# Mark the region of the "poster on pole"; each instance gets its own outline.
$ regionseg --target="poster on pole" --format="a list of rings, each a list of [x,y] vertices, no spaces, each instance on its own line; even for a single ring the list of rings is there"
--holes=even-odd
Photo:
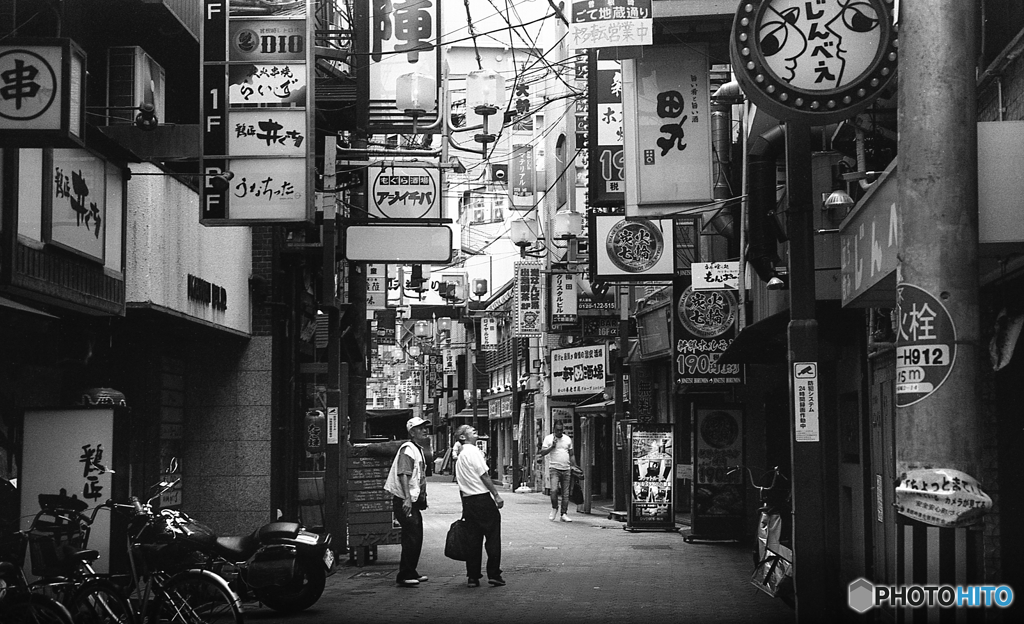
[[[674,469],[673,425],[664,423],[635,423],[630,428],[630,452],[632,471],[631,488],[628,494],[630,502],[626,530],[675,530],[673,487],[675,482]]]

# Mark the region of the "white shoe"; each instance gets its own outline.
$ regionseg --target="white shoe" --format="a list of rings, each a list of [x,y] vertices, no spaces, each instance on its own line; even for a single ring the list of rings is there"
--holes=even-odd
[[[549,520],[551,521],[555,521],[557,517],[557,510],[552,510],[549,515]]]
[[[573,521],[568,515],[564,514],[562,514],[560,518],[562,522],[573,522]]]

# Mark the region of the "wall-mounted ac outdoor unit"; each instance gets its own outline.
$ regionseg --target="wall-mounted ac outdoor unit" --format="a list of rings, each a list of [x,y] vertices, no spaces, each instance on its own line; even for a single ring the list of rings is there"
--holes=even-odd
[[[157,119],[165,120],[165,70],[141,48],[136,46],[109,47],[107,63],[107,124],[132,123],[139,111],[133,110],[145,102],[154,104]]]

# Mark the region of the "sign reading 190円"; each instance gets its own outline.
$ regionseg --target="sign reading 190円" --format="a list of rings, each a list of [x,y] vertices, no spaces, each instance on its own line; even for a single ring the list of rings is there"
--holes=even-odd
[[[954,364],[956,355],[956,329],[951,316],[943,304],[932,294],[917,286],[901,282],[897,288],[897,300],[896,399],[897,407],[905,407],[921,401],[936,391],[947,378]]]

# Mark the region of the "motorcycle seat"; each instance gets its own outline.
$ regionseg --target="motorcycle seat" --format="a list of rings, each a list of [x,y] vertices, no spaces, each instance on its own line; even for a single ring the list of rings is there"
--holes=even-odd
[[[218,537],[214,543],[217,553],[227,559],[235,561],[241,561],[249,558],[257,551],[262,544],[278,539],[292,539],[297,535],[300,527],[296,522],[272,522],[255,530],[252,534],[244,536],[238,536]]]

